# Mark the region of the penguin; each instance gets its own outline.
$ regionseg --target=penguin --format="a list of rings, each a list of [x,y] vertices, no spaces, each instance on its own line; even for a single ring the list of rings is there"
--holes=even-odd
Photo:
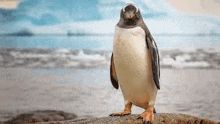
[[[145,111],[139,117],[143,119],[143,123],[152,123],[154,120],[154,113],[156,113],[155,109],[154,109],[157,92],[160,88],[159,77],[160,79],[160,66],[158,49],[154,39],[151,34],[142,17],[140,11],[138,7],[132,4],[128,4],[121,9],[120,15],[120,19],[115,28],[114,38],[113,43],[113,51],[111,56],[110,75],[111,82],[114,88],[118,89],[120,86],[124,99],[124,105],[125,103],[124,111],[120,112],[113,113],[109,116],[122,116],[131,114],[131,109],[133,105],[143,108]]]

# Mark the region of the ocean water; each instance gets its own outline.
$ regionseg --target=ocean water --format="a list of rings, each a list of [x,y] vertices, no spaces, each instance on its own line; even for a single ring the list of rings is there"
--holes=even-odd
[[[121,90],[114,89],[110,82],[109,67],[101,68],[66,68],[68,69],[60,68],[30,68],[19,67],[15,68],[0,68],[0,87],[0,122],[9,119],[17,114],[33,110],[46,110],[44,109],[60,110],[76,114],[79,118],[90,117],[105,117],[114,112],[123,111],[124,105],[123,96]],[[189,114],[198,117],[212,119],[210,120],[220,121],[220,107],[219,105],[220,101],[219,94],[220,96],[219,70],[211,69],[161,69],[161,88],[158,92],[155,109],[159,113],[176,113]],[[139,114],[143,112],[143,109],[133,106],[132,111],[133,114]],[[5,113],[9,113],[7,117]]]
[[[80,49],[97,49],[112,50],[113,44],[113,35],[104,36],[76,36],[68,37],[64,35],[44,35],[46,36],[38,35],[40,36],[25,37],[21,37],[1,36],[0,39],[0,46],[3,47],[10,47],[31,48],[61,48]],[[220,36],[218,35],[203,34],[193,35],[159,35],[155,34],[154,38],[156,42],[159,49],[182,48],[195,48],[220,47]]]
[[[0,46],[9,47],[31,48],[60,48],[79,49],[105,49],[109,50],[112,48],[112,44],[113,36],[74,36],[70,37],[66,36],[53,36],[47,35],[49,36],[42,36],[24,37],[0,37]]]

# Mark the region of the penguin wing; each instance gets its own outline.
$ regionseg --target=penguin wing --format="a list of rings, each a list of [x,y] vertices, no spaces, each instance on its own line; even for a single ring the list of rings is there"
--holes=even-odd
[[[158,49],[156,44],[153,38],[147,37],[146,35],[146,40],[147,46],[150,50],[151,55],[151,59],[152,67],[153,77],[155,84],[156,85],[158,89],[160,89],[160,85],[159,81],[160,75],[160,69],[159,54]]]
[[[119,88],[118,81],[115,68],[113,54],[112,52],[111,59],[110,72],[110,76],[111,82],[114,88],[118,89]]]

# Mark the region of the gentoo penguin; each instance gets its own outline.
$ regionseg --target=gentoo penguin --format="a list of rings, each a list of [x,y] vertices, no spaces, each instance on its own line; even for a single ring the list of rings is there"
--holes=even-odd
[[[124,111],[111,114],[110,116],[118,116],[129,115],[131,112],[132,103],[133,104],[146,110],[139,116],[143,119],[144,123],[149,123],[153,122],[154,118],[154,108],[157,91],[160,87],[159,80],[160,76],[160,72],[159,57],[158,50],[155,42],[149,30],[145,24],[141,16],[140,10],[135,5],[131,4],[127,4],[122,10],[121,8],[120,19],[115,28],[115,31],[113,45],[113,52],[111,57],[110,76],[113,87],[117,89],[120,87],[121,88],[125,103]]]

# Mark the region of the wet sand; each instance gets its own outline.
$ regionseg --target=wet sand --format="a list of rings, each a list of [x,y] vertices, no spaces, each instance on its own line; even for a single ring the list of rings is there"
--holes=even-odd
[[[0,115],[3,121],[10,119],[11,116],[15,116],[17,114],[32,110],[43,110],[47,109],[54,110],[60,110],[71,113],[75,113],[79,117],[104,117],[114,112],[123,110],[123,98],[120,90],[114,89],[111,85],[109,77],[109,68],[75,68],[67,69],[59,68],[55,69],[43,68],[29,68],[19,67],[17,68],[0,68]],[[220,118],[220,89],[219,74],[220,70],[208,69],[210,70],[202,69],[161,69],[161,90],[158,92],[156,104],[156,109],[158,113],[181,113],[188,114],[204,118],[208,118],[216,121],[220,121],[219,116]],[[134,106],[132,113],[139,114],[144,110]]]

